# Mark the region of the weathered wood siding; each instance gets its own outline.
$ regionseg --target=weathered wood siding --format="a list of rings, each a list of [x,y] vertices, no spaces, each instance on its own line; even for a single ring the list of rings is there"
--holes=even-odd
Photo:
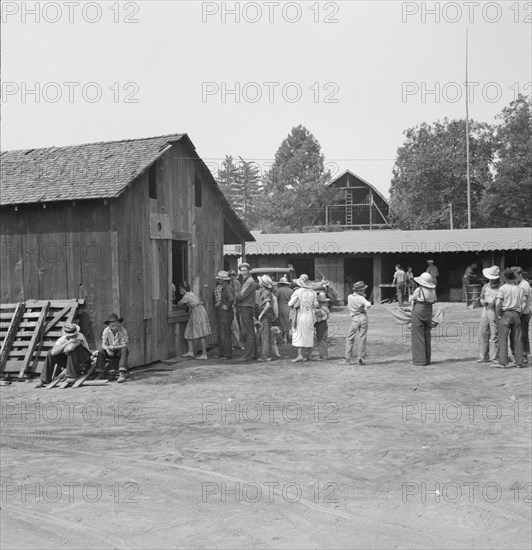
[[[177,143],[156,162],[157,199],[149,199],[148,171],[144,172],[117,199],[92,201],[49,203],[45,209],[40,205],[21,205],[17,211],[12,207],[2,207],[0,223],[1,273],[1,303],[12,303],[27,299],[85,298],[86,304],[82,327],[93,349],[99,347],[103,322],[112,311],[122,316],[130,337],[131,366],[138,365],[174,356],[184,349],[183,331],[188,316],[169,314],[172,238],[189,241],[188,267],[192,289],[205,302],[210,318],[214,322],[213,295],[216,273],[223,266],[223,213],[217,192],[202,175],[202,207],[195,207],[195,182],[198,163],[186,146]]]

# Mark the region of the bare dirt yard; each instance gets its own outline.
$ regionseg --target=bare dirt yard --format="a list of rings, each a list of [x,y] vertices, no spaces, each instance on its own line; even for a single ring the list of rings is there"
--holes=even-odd
[[[382,305],[370,311],[367,364],[363,366],[339,366],[349,321],[346,309],[335,309],[331,321],[330,361],[291,364],[296,351],[290,346],[281,347],[282,358],[268,364],[191,360],[133,372],[127,383],[69,389],[34,389],[35,382],[17,382],[2,388],[2,451],[1,548],[379,548],[530,548],[532,519],[531,418],[531,368],[502,370],[477,362],[479,310],[467,310],[463,304],[449,304],[444,325],[433,331],[433,364],[428,367],[412,366],[409,336]]]

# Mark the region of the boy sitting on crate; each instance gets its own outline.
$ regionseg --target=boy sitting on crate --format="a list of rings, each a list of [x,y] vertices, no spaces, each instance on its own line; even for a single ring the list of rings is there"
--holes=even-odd
[[[120,323],[124,320],[113,313],[104,322],[107,326],[104,330],[102,336],[102,349],[98,352],[96,368],[100,378],[105,378],[108,366],[111,362],[119,364],[119,374],[118,383],[122,383],[127,379],[128,371],[128,334],[125,328]]]
[[[64,375],[73,382],[80,377],[83,370],[90,364],[91,354],[87,341],[84,335],[80,333],[80,327],[72,323],[65,323],[62,330],[62,334],[53,347],[48,353],[36,388],[40,388],[50,383],[54,374],[54,369],[57,365],[62,369],[66,369]]]

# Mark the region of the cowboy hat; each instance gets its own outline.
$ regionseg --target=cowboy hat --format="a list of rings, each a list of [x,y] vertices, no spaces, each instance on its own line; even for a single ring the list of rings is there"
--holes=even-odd
[[[483,274],[485,278],[492,280],[499,279],[500,277],[500,270],[498,266],[491,266],[493,267],[483,269]]]
[[[353,290],[357,292],[359,292],[364,290],[369,287],[362,281],[357,281],[353,286]]]
[[[216,274],[216,279],[221,280],[230,280],[230,278],[227,271],[218,271],[217,276]]]
[[[250,264],[246,263],[246,262],[243,263],[239,265],[239,270],[244,267],[249,268],[247,269],[251,269],[251,268]]]
[[[75,336],[80,332],[80,328],[79,325],[72,323],[65,323],[62,329],[62,335],[65,336]]]
[[[273,282],[270,276],[266,275],[258,276],[259,284],[268,288],[271,289],[273,288]]]
[[[414,281],[420,285],[421,286],[428,288],[434,288],[437,286],[433,283],[433,279],[432,276],[428,273],[426,272],[417,277],[414,277]]]
[[[328,302],[331,300],[327,298],[324,292],[319,292],[317,295],[317,301],[320,302]]]
[[[286,277],[281,277],[278,282],[279,285],[289,285],[291,284]]]
[[[302,274],[299,278],[294,280],[293,283],[302,288],[310,288],[310,283],[308,275],[304,274]]]
[[[103,322],[107,325],[111,323],[112,322],[116,321],[120,323],[123,321],[123,318],[119,318],[115,313],[112,313],[107,320],[106,320]]]

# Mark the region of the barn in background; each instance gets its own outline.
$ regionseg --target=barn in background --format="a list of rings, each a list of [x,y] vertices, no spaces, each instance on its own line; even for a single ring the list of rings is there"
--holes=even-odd
[[[327,204],[316,219],[314,226],[328,228],[332,226],[349,230],[363,229],[370,230],[391,228],[388,221],[389,209],[389,204],[381,193],[372,185],[352,172],[347,170],[328,185],[328,189],[335,189],[334,199],[331,204]]]
[[[82,329],[93,349],[99,347],[103,322],[113,310],[122,317],[130,335],[130,357],[132,366],[172,357],[184,350],[183,332],[188,320],[188,312],[175,308],[174,287],[181,281],[189,281],[193,291],[205,302],[210,318],[214,320],[212,299],[216,272],[223,267],[223,245],[242,243],[255,240],[230,206],[186,133],[151,138],[29,150],[9,151],[1,153],[1,207],[0,244],[2,261],[0,302],[11,303],[31,299],[45,300],[83,298]]]
[[[248,242],[245,247],[226,246],[226,265],[234,268],[243,254],[252,267],[286,267],[290,263],[294,266],[297,275],[307,273],[311,279],[328,278],[341,298],[344,304],[355,280],[364,280],[375,304],[394,295],[394,291],[391,287],[395,263],[401,263],[403,267],[412,266],[414,274],[418,275],[427,269],[427,259],[433,259],[440,272],[438,280],[438,300],[443,301],[461,301],[462,276],[467,266],[476,261],[479,269],[496,264],[500,267],[519,265],[532,276],[532,227],[504,228],[410,231],[393,230],[320,232],[291,234],[264,234],[253,232],[255,242]]]

